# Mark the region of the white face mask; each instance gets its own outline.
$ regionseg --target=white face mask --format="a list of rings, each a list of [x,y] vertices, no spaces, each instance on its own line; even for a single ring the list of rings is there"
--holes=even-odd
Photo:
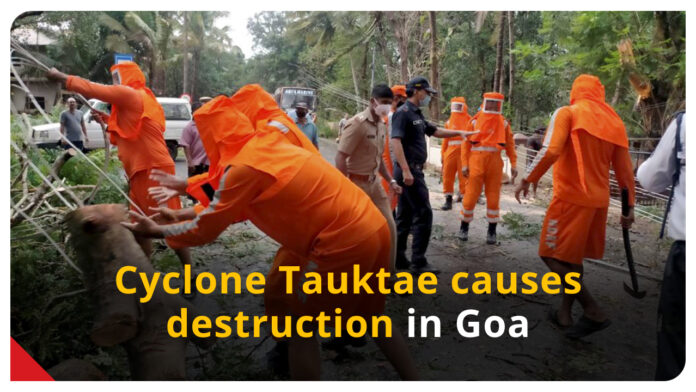
[[[389,104],[379,104],[375,107],[375,111],[378,116],[383,117],[387,116],[390,113],[391,109],[391,105]]]

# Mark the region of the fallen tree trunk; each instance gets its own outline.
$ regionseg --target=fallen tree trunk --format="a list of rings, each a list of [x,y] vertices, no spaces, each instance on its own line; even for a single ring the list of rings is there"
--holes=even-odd
[[[78,263],[83,271],[86,286],[95,296],[98,311],[90,337],[97,346],[111,346],[122,343],[128,352],[132,378],[139,380],[161,380],[186,379],[185,352],[187,340],[170,337],[167,332],[167,323],[170,317],[180,313],[182,308],[187,308],[191,321],[198,314],[191,304],[180,296],[165,293],[160,280],[151,301],[140,303],[138,299],[146,292],[140,278],[134,273],[124,274],[124,287],[136,288],[136,293],[131,295],[122,294],[116,286],[116,274],[121,267],[133,266],[151,278],[155,271],[130,231],[119,224],[126,219],[126,208],[121,204],[85,206],[66,215],[66,223],[71,236],[70,241],[76,251]],[[208,347],[213,344],[214,339],[192,339],[197,346]]]

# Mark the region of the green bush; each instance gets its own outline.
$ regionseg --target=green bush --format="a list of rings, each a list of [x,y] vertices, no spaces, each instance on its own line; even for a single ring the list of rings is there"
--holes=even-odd
[[[93,165],[89,164],[84,156],[79,155],[68,160],[62,168],[60,175],[65,178],[66,184],[71,185],[95,185],[102,175]],[[104,178],[92,202],[93,204],[108,203],[120,203],[124,202],[124,197],[111,182]],[[106,173],[111,180],[118,185],[121,190],[127,192],[127,184],[121,163],[115,155],[115,151],[112,151],[111,158]],[[93,163],[101,169],[104,167],[105,149],[100,149],[89,152],[87,156]]]
[[[31,225],[26,222],[12,229],[10,269],[11,293],[11,313],[10,317],[11,335],[45,370],[69,358],[82,358],[89,355],[98,355],[100,351],[88,338],[95,311],[91,295],[83,292],[75,295],[61,296],[84,288],[81,276],[66,263],[58,253],[42,235],[26,235]],[[123,374],[124,368],[102,368],[109,377],[119,378],[117,374]],[[61,231],[57,229],[49,230],[53,239],[60,243]]]
[[[533,223],[527,222],[525,216],[521,214],[513,212],[509,212],[503,215],[502,220],[503,220],[502,224],[508,229],[509,233],[500,237],[515,239],[518,240],[533,237],[538,237],[541,231],[541,223]]]
[[[337,130],[333,129],[328,123],[328,122],[318,118],[317,125],[319,136],[323,138],[335,139],[337,136]]]

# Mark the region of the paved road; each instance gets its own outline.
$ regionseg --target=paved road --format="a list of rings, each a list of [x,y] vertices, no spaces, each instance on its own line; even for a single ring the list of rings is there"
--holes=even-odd
[[[180,147],[179,152],[177,158],[175,161],[176,168],[176,172],[177,176],[185,178],[188,177],[187,163],[186,160],[185,156],[182,149]]]

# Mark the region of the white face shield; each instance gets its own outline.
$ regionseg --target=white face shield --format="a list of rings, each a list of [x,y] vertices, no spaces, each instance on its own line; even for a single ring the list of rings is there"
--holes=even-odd
[[[455,102],[451,103],[451,112],[456,113],[462,113],[463,111],[464,104],[460,102]]]
[[[120,74],[118,69],[117,69],[112,72],[112,76],[113,84],[116,85],[120,85],[121,83],[121,79]]]
[[[497,99],[488,98],[484,98],[483,107],[483,112],[486,113],[498,114],[502,114],[502,110],[503,100]]]

